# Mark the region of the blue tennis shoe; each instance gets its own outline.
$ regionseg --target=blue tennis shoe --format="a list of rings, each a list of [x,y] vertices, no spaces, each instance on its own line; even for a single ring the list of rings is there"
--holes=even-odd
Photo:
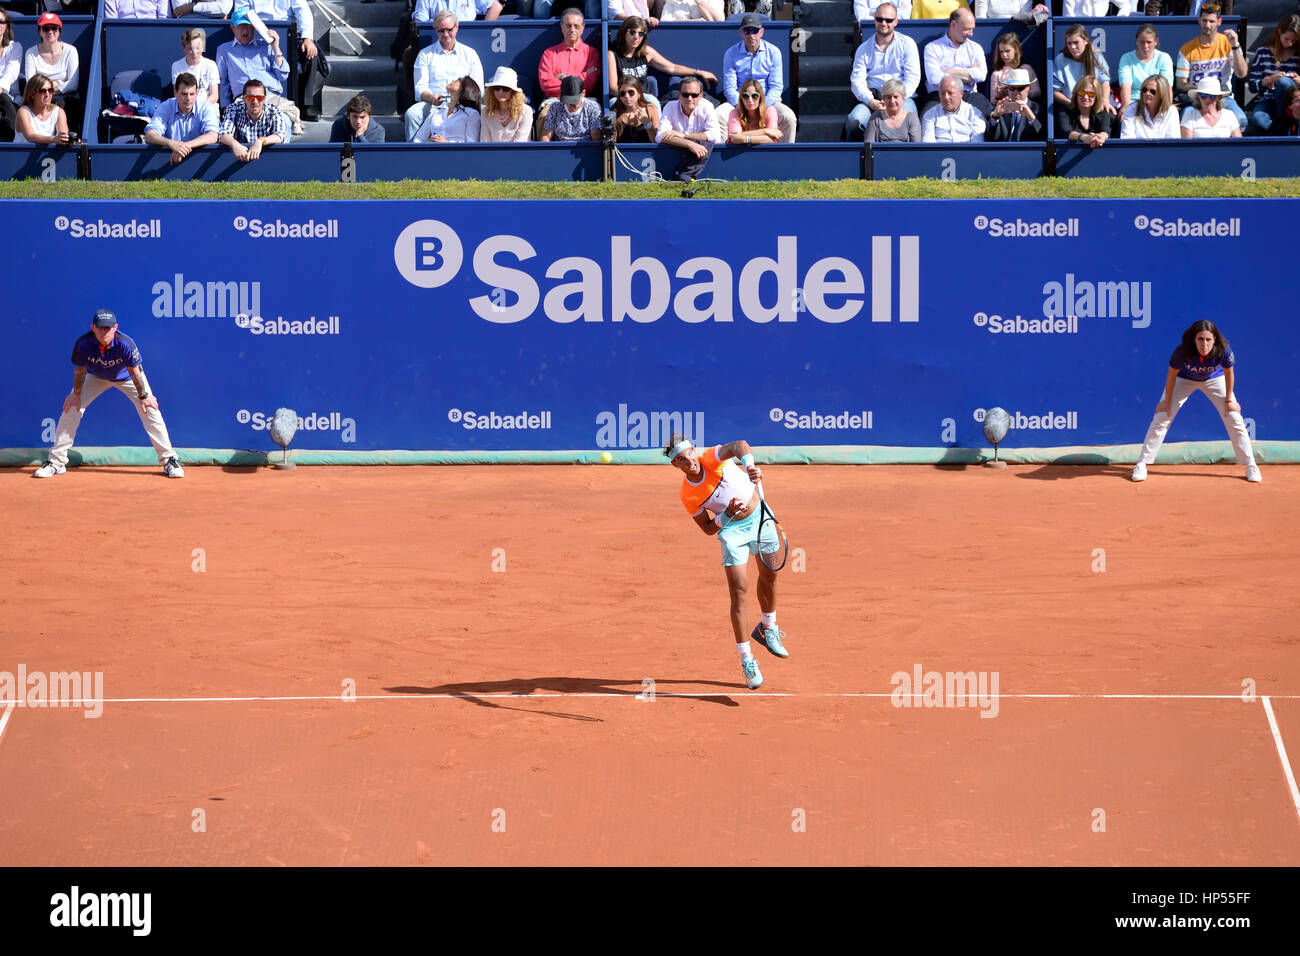
[[[757,661],[753,657],[746,659],[742,659],[742,668],[747,687],[751,690],[755,690],[762,686],[763,680]]]
[[[783,638],[786,634],[775,627],[764,628],[761,623],[752,631],[751,638],[761,644],[778,658],[788,658],[788,653],[783,644]]]

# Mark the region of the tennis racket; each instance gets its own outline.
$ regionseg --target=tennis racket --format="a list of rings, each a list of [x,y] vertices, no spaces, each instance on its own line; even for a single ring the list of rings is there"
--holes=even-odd
[[[762,552],[760,543],[759,559],[770,571],[778,572],[785,566],[789,551],[789,542],[781,524],[776,518],[766,501],[761,480],[757,484],[760,497],[760,503],[761,515],[758,539],[761,543],[770,525],[778,540],[779,546],[776,550],[770,553]]]

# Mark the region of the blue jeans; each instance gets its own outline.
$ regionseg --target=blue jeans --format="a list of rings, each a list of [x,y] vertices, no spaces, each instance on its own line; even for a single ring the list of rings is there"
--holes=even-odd
[[[1289,78],[1283,78],[1278,80],[1274,88],[1274,96],[1262,104],[1258,96],[1251,104],[1252,110],[1250,116],[1251,132],[1261,135],[1266,134],[1276,116],[1277,112],[1286,101],[1288,92],[1298,84]]]
[[[1221,108],[1225,108],[1233,112],[1237,119],[1242,131],[1243,137],[1245,135],[1248,121],[1247,117],[1244,111],[1236,102],[1234,97],[1229,96],[1224,98],[1221,104]]]
[[[558,18],[567,8],[574,7],[583,10],[585,19],[592,20],[602,19],[604,15],[604,3],[600,0],[534,0],[532,14],[534,19],[545,19]],[[556,12],[552,13],[553,5]]]

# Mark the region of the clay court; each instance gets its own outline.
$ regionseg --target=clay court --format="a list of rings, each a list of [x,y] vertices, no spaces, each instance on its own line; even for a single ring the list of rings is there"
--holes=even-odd
[[[665,467],[618,466],[192,468],[181,482],[152,469],[81,467],[50,481],[30,481],[28,469],[0,469],[7,542],[0,563],[3,671],[103,671],[103,716],[87,720],[79,708],[0,707],[0,842],[8,865],[874,864],[1287,865],[1300,858],[1300,815],[1278,741],[1300,757],[1300,633],[1295,598],[1300,572],[1300,467],[1265,467],[1263,485],[1248,485],[1234,466],[1152,466],[1150,480],[1134,486],[1124,466],[770,466],[766,490],[796,549],[781,576],[779,612],[791,657],[783,662],[756,648],[767,682],[758,693],[745,690],[730,634],[717,543],[699,533],[677,501],[678,474]],[[920,670],[997,675],[996,707],[895,707],[892,675]]]

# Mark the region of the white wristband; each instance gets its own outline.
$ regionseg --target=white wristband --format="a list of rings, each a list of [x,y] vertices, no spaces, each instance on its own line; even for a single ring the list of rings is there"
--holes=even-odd
[[[721,512],[715,515],[714,520],[715,525],[720,529],[725,525],[726,521],[725,512]]]

